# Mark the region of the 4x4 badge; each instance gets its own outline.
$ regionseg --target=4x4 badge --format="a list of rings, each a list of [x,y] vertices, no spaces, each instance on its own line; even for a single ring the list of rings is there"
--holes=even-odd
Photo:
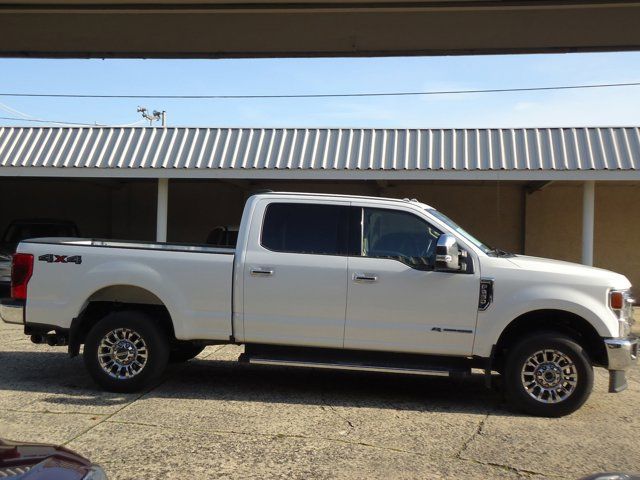
[[[49,263],[73,263],[78,265],[82,263],[82,257],[77,255],[72,256],[60,255],[49,254],[45,254],[38,257],[38,261],[43,261]]]

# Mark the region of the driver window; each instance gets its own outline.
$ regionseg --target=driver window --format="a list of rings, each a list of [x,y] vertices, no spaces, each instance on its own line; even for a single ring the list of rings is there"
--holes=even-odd
[[[363,241],[362,246],[363,256],[375,258],[386,258],[398,260],[414,268],[424,270],[433,269],[435,262],[436,243],[441,232],[422,219],[408,212],[381,209],[365,208],[363,219]]]

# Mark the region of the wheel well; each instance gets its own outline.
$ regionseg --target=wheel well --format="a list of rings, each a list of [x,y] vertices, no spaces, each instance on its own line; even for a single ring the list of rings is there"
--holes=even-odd
[[[145,312],[152,317],[163,329],[171,341],[175,341],[175,333],[172,320],[169,311],[160,299],[153,293],[139,287],[123,285],[117,285],[104,288],[96,292],[88,299],[78,317],[73,319],[69,336],[69,353],[72,357],[78,355],[80,346],[84,341],[87,334],[94,325],[105,316],[113,311],[132,310]]]
[[[95,292],[88,298],[86,303],[99,302],[124,303],[154,305],[164,305],[158,296],[146,289],[132,285],[120,284],[122,285],[112,285],[101,289]]]
[[[596,365],[607,365],[606,351],[601,337],[592,325],[582,317],[566,311],[549,309],[529,312],[518,317],[509,324],[502,333],[496,345],[494,352],[494,365],[495,369],[501,370],[507,351],[522,338],[533,333],[544,331],[551,331],[565,334],[574,340],[585,349],[591,360]]]

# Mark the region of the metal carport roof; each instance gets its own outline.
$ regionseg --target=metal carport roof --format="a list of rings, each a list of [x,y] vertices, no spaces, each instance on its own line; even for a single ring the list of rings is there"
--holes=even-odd
[[[196,178],[371,179],[488,179],[605,180],[640,179],[640,127],[449,129],[242,128],[38,127],[0,127],[0,176]]]
[[[114,57],[198,58],[243,57],[417,55],[479,54],[629,50],[640,48],[640,31],[637,27],[640,2],[631,0],[352,0],[133,0],[0,0],[0,56],[97,58]]]

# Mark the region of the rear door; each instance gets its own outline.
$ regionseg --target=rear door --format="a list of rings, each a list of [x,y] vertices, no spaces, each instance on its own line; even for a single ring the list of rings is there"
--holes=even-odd
[[[342,347],[343,343],[347,289],[348,224],[349,203],[340,201],[319,203],[315,201],[286,199],[280,200],[265,199],[256,206],[254,217],[263,221],[254,221],[251,226],[244,266],[244,342],[249,343],[267,343],[322,347]]]

